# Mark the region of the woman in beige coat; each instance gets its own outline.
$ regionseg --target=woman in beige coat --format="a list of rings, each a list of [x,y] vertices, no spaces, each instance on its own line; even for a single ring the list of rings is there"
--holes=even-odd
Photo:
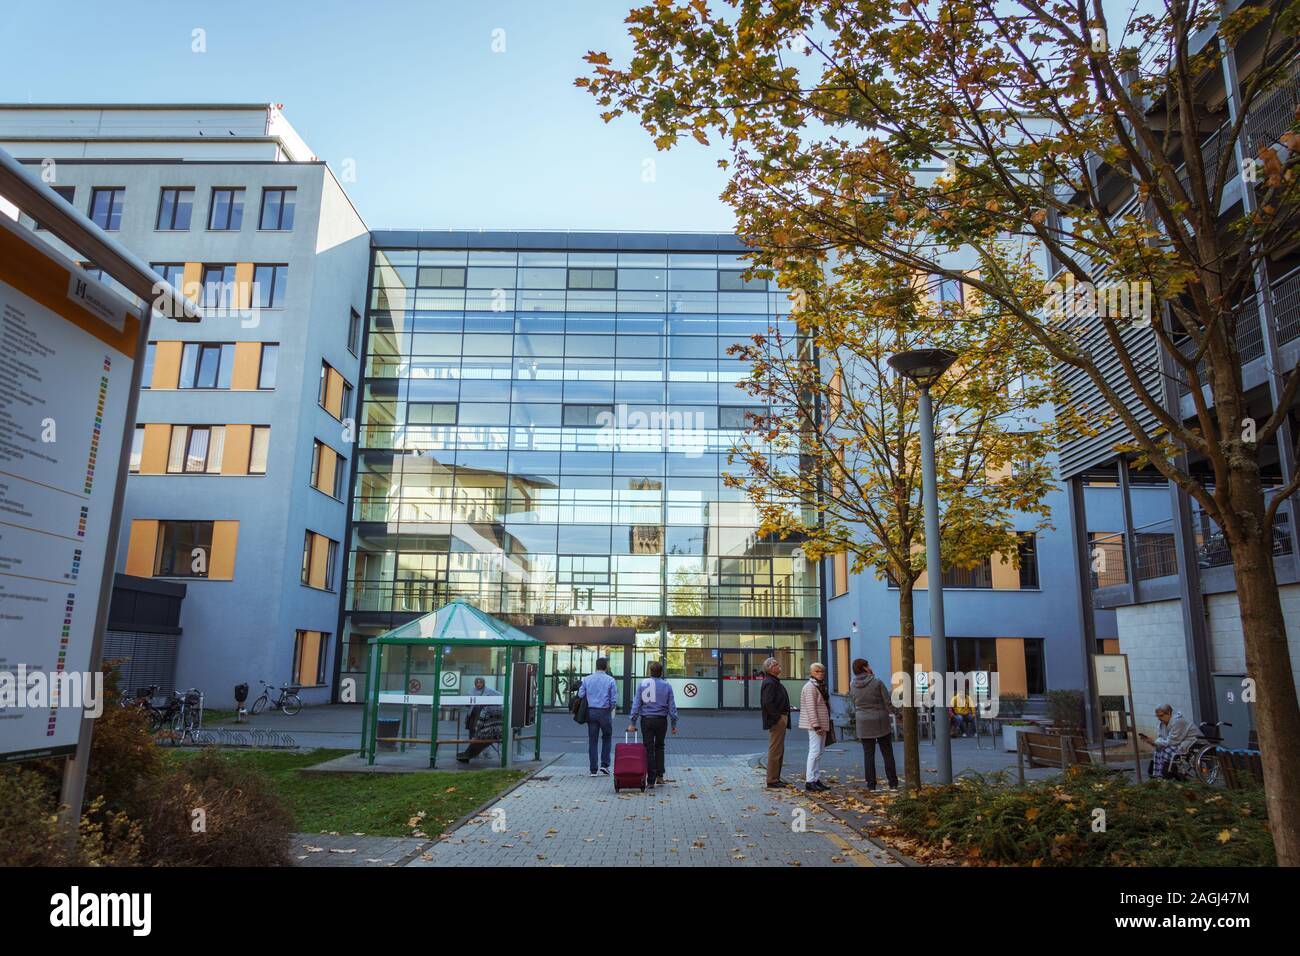
[[[808,752],[804,790],[812,792],[828,790],[828,786],[820,781],[820,760],[825,747],[826,735],[831,729],[829,698],[825,683],[826,669],[821,663],[813,663],[810,668],[810,677],[801,692],[799,726],[808,731]]]
[[[853,677],[850,683],[848,694],[854,706],[856,731],[863,748],[865,781],[867,790],[875,790],[877,781],[875,762],[875,749],[879,748],[890,789],[897,789],[898,785],[890,721],[891,703],[889,689],[871,670],[865,659],[855,659],[852,664]]]

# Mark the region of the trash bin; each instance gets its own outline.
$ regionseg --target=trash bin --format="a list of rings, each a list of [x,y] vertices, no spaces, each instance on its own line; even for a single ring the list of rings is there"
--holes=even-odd
[[[380,718],[377,722],[377,738],[396,738],[400,732],[400,720],[396,718]],[[379,739],[377,743],[378,750],[393,751],[397,749],[396,743]]]

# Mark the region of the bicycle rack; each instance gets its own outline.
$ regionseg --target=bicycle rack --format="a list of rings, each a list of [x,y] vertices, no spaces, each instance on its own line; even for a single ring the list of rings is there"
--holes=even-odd
[[[257,729],[243,730],[222,728],[200,730],[194,736],[195,744],[208,745],[226,748],[274,749],[297,749],[298,745],[291,735],[286,733]]]

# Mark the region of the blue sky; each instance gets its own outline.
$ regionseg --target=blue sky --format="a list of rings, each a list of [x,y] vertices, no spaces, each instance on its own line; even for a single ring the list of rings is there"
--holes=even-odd
[[[284,104],[284,113],[314,151],[338,172],[344,159],[354,159],[357,180],[345,186],[370,227],[729,230],[734,217],[717,198],[725,183],[717,152],[690,142],[660,153],[633,118],[603,124],[593,97],[571,83],[587,69],[581,58],[590,49],[609,51],[618,63],[631,50],[623,22],[631,0],[107,0],[68,0],[39,4],[7,4],[5,56],[0,62],[0,102],[275,102]],[[206,53],[191,51],[194,29],[206,31]],[[493,52],[494,30],[504,30],[505,52]],[[644,181],[645,161],[654,160],[653,181]]]

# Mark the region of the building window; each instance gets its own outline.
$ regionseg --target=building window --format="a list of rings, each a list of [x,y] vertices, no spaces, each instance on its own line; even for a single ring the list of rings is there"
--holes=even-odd
[[[261,348],[258,386],[258,390],[269,390],[275,388],[276,376],[278,361],[278,344],[272,343],[264,343]]]
[[[174,289],[183,293],[184,277],[184,263],[151,263],[151,267],[163,280]]]
[[[570,268],[568,272],[568,288],[578,290],[615,290],[617,283],[617,273],[616,269]]]
[[[565,427],[598,427],[612,424],[613,414],[613,406],[604,404],[564,404],[562,422]]]
[[[264,230],[288,231],[293,229],[296,191],[292,188],[265,188],[263,192],[259,229]]]
[[[718,291],[765,291],[768,287],[767,279],[761,278],[755,278],[745,279],[744,270],[718,270]]]
[[[307,530],[305,534],[301,579],[302,584],[313,588],[332,591],[338,543],[320,534]]]
[[[318,397],[318,404],[332,416],[341,421],[346,417],[351,404],[352,387],[327,361],[323,360]]]
[[[348,349],[354,355],[358,355],[362,336],[362,332],[361,317],[357,310],[351,308],[349,318],[348,341]]]
[[[292,683],[299,686],[321,686],[325,684],[325,672],[329,634],[315,631],[297,630],[295,639],[294,662]]]
[[[287,291],[288,265],[256,265],[254,271],[254,281],[257,291],[257,307],[262,308],[282,308]]]
[[[231,343],[185,343],[182,352],[180,373],[177,387],[183,389],[230,389],[236,347]]]
[[[341,389],[340,412],[338,417],[341,420],[348,417],[352,402],[353,388],[350,384],[344,381]]]
[[[139,473],[141,466],[145,429],[143,425],[136,425],[134,430],[129,462],[129,473]]]
[[[148,342],[145,349],[144,360],[141,376],[141,389],[150,389],[156,357],[156,342]]]
[[[1024,644],[1024,650],[1027,691],[1027,695],[1042,695],[1046,693],[1045,664],[1042,639],[1025,639]]]
[[[408,404],[407,411],[407,423],[411,425],[453,425],[457,423],[458,417],[458,403],[431,403],[413,402]]]
[[[269,444],[270,426],[254,426],[251,435],[248,471],[249,475],[266,475]]]
[[[718,412],[719,418],[719,427],[725,429],[749,429],[753,423],[753,418],[765,416],[767,412],[765,408],[757,406],[719,406]]]
[[[1036,534],[1032,532],[1019,532],[1018,537],[1019,573],[1020,589],[1036,589],[1040,586],[1039,581]]]
[[[848,694],[851,676],[850,653],[850,639],[846,638],[832,640],[832,656],[834,671],[834,688],[836,693]]]
[[[930,279],[929,290],[932,300],[938,303],[948,303],[959,305],[963,304],[963,284],[955,279],[934,274]]]
[[[73,204],[75,193],[75,186],[53,186],[52,189],[61,198],[70,205]],[[35,229],[39,231],[45,230],[47,227],[39,221],[35,221]]]
[[[125,189],[118,187],[112,188],[93,188],[89,212],[89,216],[93,222],[105,231],[116,231],[120,229],[120,225],[123,206]]]
[[[237,231],[241,229],[244,203],[244,190],[240,188],[213,188],[211,196],[210,211],[208,228],[213,231]]]
[[[848,592],[849,588],[848,584],[849,570],[847,553],[832,554],[832,597],[838,597]]]
[[[171,474],[187,473],[192,474],[220,474],[224,447],[224,426],[192,426],[172,425],[167,471]]]
[[[464,288],[466,284],[466,268],[430,267],[420,267],[417,274],[417,286],[423,288]]]
[[[155,576],[168,577],[188,577],[207,578],[211,556],[213,529],[213,521],[160,521],[159,526],[159,541],[154,572]]]
[[[943,588],[968,589],[992,589],[992,567],[990,558],[985,557],[980,564],[972,568],[944,568],[942,575],[942,584]]]
[[[202,273],[203,295],[202,304],[205,309],[229,310],[235,303],[235,267],[232,263],[221,265],[204,265]]]
[[[191,223],[194,193],[193,188],[180,188],[168,187],[161,190],[156,225],[156,230],[169,231],[189,231]]]

